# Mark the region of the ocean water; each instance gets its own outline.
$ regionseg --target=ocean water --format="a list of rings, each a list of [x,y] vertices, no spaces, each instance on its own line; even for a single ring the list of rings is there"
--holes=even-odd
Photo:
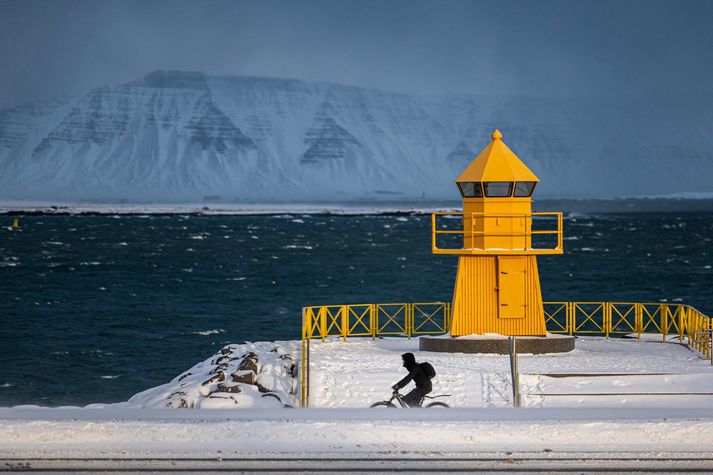
[[[231,342],[300,338],[300,307],[321,304],[450,300],[457,258],[431,254],[430,215],[348,216],[291,214],[276,216],[22,216],[20,232],[7,230],[12,218],[0,215],[0,406],[34,404],[53,406],[122,401],[141,390],[164,383]],[[544,300],[601,300],[686,302],[709,314],[713,313],[713,221],[711,213],[570,214],[565,220],[565,255],[539,257]]]

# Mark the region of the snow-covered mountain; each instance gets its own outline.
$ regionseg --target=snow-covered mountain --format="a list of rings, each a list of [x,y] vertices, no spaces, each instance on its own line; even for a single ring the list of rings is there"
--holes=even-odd
[[[156,71],[139,80],[114,87],[97,88],[80,97],[43,101],[0,111],[0,198],[15,200],[175,201],[236,200],[278,201],[384,199],[450,199],[458,196],[453,179],[488,142],[491,131],[499,127],[507,144],[544,180],[537,192],[539,196],[596,196],[711,191],[713,151],[713,114],[702,106],[692,112],[678,104],[673,119],[669,109],[647,104],[518,97],[487,97],[456,95],[424,97],[324,83],[254,77],[212,76],[193,72]]]

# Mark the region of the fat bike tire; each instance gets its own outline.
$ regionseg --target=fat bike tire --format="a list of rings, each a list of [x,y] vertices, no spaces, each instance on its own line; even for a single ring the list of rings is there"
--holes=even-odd
[[[375,403],[370,406],[370,408],[396,408],[396,407],[393,403],[386,401],[381,401]]]
[[[450,406],[445,403],[441,402],[433,402],[428,404],[424,407],[429,408],[450,408]]]

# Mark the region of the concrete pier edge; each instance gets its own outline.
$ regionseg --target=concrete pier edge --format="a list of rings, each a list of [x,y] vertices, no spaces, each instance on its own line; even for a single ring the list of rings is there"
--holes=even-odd
[[[424,351],[458,353],[509,354],[508,338],[500,336],[491,338],[483,337],[478,338],[441,336],[437,337],[424,336],[419,339],[419,350]],[[532,354],[563,353],[572,351],[575,347],[575,337],[570,335],[549,335],[544,337],[532,336],[518,336],[516,342],[516,349],[518,354]]]

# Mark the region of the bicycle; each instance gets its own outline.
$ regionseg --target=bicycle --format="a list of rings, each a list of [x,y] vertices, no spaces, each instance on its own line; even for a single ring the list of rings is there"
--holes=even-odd
[[[398,390],[394,390],[390,399],[377,402],[371,405],[370,408],[384,407],[391,408],[395,408],[397,407],[392,401],[396,400],[402,408],[406,408],[411,407],[404,401],[404,396],[400,394]],[[429,395],[424,396],[419,403],[418,407],[427,407],[425,408],[440,407],[449,408],[450,406],[445,403],[438,401],[432,402],[424,406],[423,405],[424,399],[434,399],[442,397],[447,397],[452,396],[449,394],[442,394],[444,395],[427,396]]]

